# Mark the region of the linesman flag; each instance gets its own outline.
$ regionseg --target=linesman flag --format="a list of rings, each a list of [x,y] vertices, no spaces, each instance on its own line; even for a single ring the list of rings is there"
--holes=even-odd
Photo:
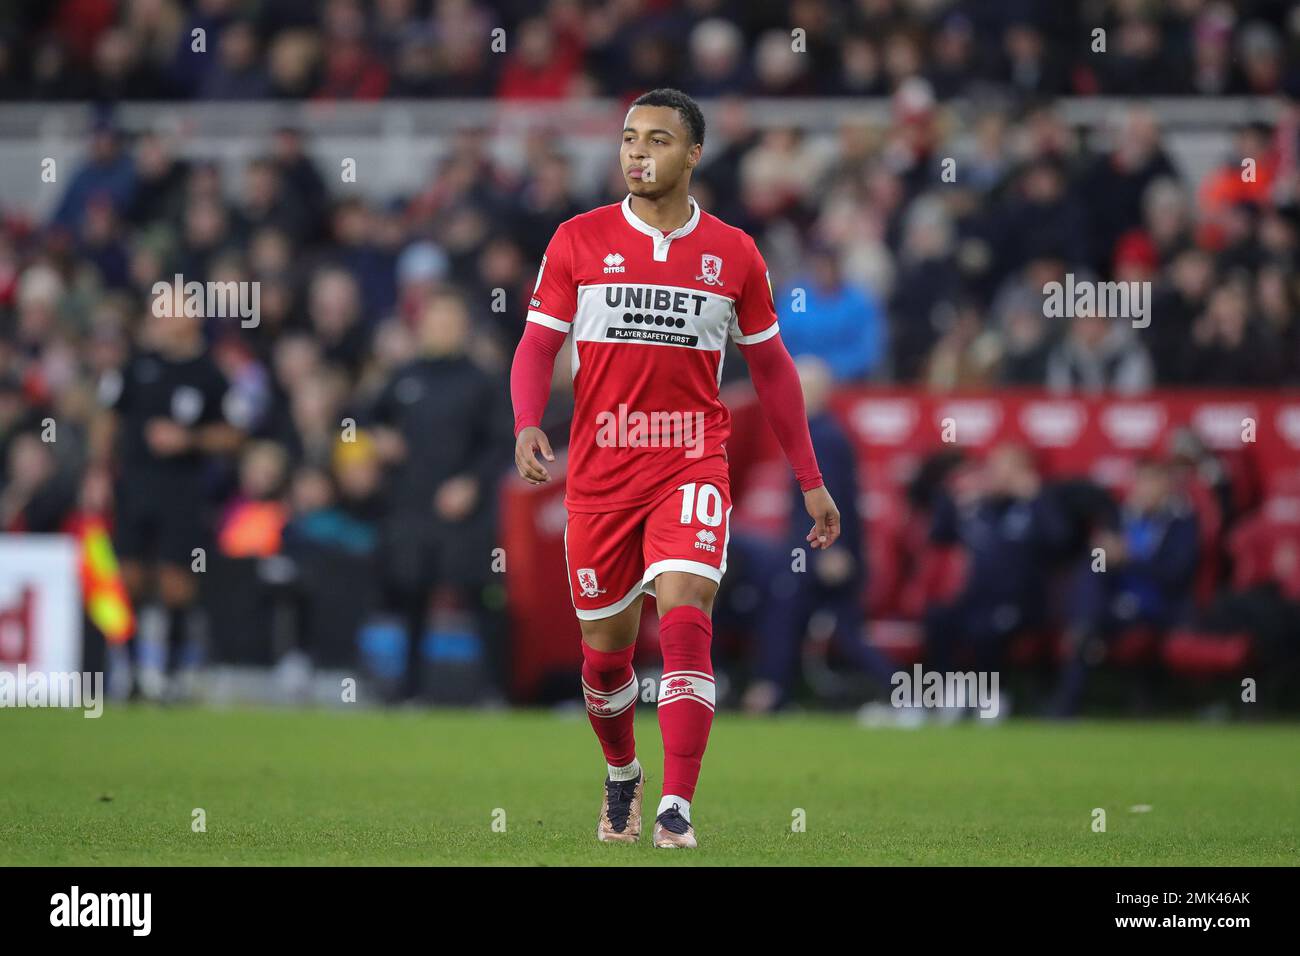
[[[83,601],[86,612],[94,626],[102,632],[109,643],[117,644],[126,641],[135,631],[135,620],[133,610],[120,571],[106,524],[99,517],[83,517],[76,522],[75,532],[80,546]]]

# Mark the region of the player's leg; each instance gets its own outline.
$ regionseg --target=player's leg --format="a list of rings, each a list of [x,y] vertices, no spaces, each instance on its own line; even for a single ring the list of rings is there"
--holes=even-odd
[[[198,605],[200,575],[196,572],[194,562],[201,554],[205,562],[212,552],[210,535],[201,493],[196,489],[178,489],[159,500],[159,515],[157,581],[158,597],[167,615],[167,656],[165,672],[167,676],[167,693],[175,697],[190,696],[197,671],[199,654],[195,630],[196,618],[201,612]]]
[[[711,648],[712,631],[711,610],[718,583],[694,573],[669,571],[658,574],[655,583],[660,622],[660,640],[664,670],[660,685],[658,716],[664,751],[663,792],[656,812],[655,847],[695,847],[690,811],[712,723],[715,701]]]
[[[189,567],[168,562],[159,564],[157,569],[158,595],[167,615],[167,653],[166,672],[171,680],[171,693],[178,694],[181,690],[181,683],[193,670],[193,662],[187,658],[192,654],[190,616],[197,597],[197,586],[196,577]]]
[[[120,563],[123,582],[135,610],[136,630],[122,647],[110,649],[108,682],[115,696],[124,697],[140,694],[146,697],[160,696],[163,679],[161,658],[153,652],[145,634],[147,623],[156,621],[163,613],[156,608],[155,575],[157,524],[148,507],[149,499],[147,492],[120,481],[114,490],[114,515],[112,539]]]
[[[784,704],[798,674],[803,643],[814,608],[812,598],[813,589],[806,579],[812,575],[791,573],[787,564],[784,574],[776,572],[768,579],[760,618],[755,631],[757,649],[755,665],[755,679],[744,695],[742,705],[747,713],[764,713],[774,711]]]
[[[634,717],[638,688],[632,665],[642,606],[640,587],[641,552],[639,516],[613,513],[602,515],[572,514],[566,526],[565,541],[571,594],[582,633],[582,691],[591,724],[605,757],[607,772],[596,836],[603,841],[634,842],[639,839],[644,775],[635,754]]]
[[[430,597],[437,577],[437,572],[432,530],[424,523],[404,515],[401,520],[391,517],[385,531],[382,555],[384,592],[384,604],[400,621],[406,635],[406,664],[400,687],[394,690],[394,701],[415,701],[420,695],[422,673],[421,644],[427,628]]]
[[[609,617],[581,620],[583,662],[582,667],[582,686],[591,724],[601,744],[612,779],[634,779],[637,774],[633,719],[637,694],[637,684],[632,664],[642,607],[642,598],[638,594],[631,604]]]
[[[725,567],[730,511],[729,490],[725,481],[687,483],[657,504],[647,519],[645,537],[646,585],[656,596],[660,622],[660,641],[664,665],[659,691],[658,714],[665,756],[662,796],[656,814],[655,847],[694,847],[696,843],[691,818],[691,807],[713,718],[715,698],[711,653],[713,601]]]

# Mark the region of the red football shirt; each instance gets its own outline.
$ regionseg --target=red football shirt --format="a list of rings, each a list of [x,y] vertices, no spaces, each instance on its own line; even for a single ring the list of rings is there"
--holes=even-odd
[[[666,234],[640,220],[631,210],[630,196],[621,203],[604,206],[570,219],[558,228],[544,255],[527,319],[572,335],[575,408],[571,432],[566,504],[572,512],[600,512],[637,506],[686,481],[727,478],[725,444],[730,428],[730,414],[718,397],[727,337],[741,344],[754,344],[776,335],[778,327],[766,266],[751,237],[701,210],[691,198],[692,216],[679,230]]]

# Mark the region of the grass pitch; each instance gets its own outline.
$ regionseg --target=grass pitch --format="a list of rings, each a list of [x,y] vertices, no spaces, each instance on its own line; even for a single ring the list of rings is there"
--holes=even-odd
[[[63,711],[0,711],[4,780],[0,790],[0,865],[635,864],[1294,865],[1300,858],[1300,735],[1295,726],[1120,723],[966,725],[907,730],[858,728],[849,718],[801,716],[754,720],[723,712],[715,723],[693,812],[702,846],[695,853],[652,851],[648,832],[659,793],[661,749],[653,711],[643,707],[637,721],[641,760],[648,770],[646,831],[639,846],[601,845],[593,839],[604,765],[583,713],[387,712],[110,709],[98,721]],[[1093,808],[1106,810],[1106,833],[1093,832]],[[191,829],[196,807],[206,813],[206,833]],[[807,830],[791,832],[801,809]]]

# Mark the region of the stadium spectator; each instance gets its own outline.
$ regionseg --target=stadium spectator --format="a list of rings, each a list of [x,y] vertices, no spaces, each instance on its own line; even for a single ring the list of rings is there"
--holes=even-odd
[[[9,533],[55,533],[60,531],[76,500],[76,485],[61,467],[50,442],[42,441],[38,432],[22,431],[6,443],[5,485],[0,492],[0,528]]]
[[[497,90],[497,96],[504,99],[556,99],[568,96],[582,62],[581,44],[577,37],[570,34],[558,35],[546,19],[539,17],[524,21],[518,28],[517,52],[512,53],[503,71]]]
[[[325,51],[321,82],[314,96],[319,99],[347,99],[370,100],[382,98],[387,92],[390,81],[387,68],[370,47],[366,37],[366,14],[358,0],[330,0],[324,6],[322,43]]]
[[[129,206],[137,186],[134,165],[130,156],[123,148],[120,132],[104,119],[99,119],[91,137],[88,161],[75,172],[53,217],[55,223],[75,233],[80,230],[89,205],[95,200],[104,199],[113,204],[114,209],[123,210]]]
[[[1127,110],[1113,126],[1112,133],[1114,145],[1109,153],[1095,158],[1079,182],[1079,196],[1105,197],[1105,202],[1092,202],[1089,206],[1086,256],[1071,255],[1070,262],[1090,262],[1099,271],[1110,267],[1108,251],[1113,250],[1120,236],[1141,224],[1145,191],[1156,179],[1177,178],[1177,173],[1161,142],[1158,121],[1148,109],[1134,107]]]
[[[960,592],[951,603],[930,607],[925,618],[926,664],[935,671],[948,672],[965,667],[988,672],[1000,670],[1010,639],[1043,627],[1047,621],[1047,576],[1052,556],[1057,552],[1067,531],[1063,517],[1051,496],[1046,493],[1029,451],[1017,445],[1001,445],[991,450],[968,486],[940,498],[935,508],[930,538],[936,545],[960,545],[966,554],[967,570]]]
[[[1114,238],[1107,236],[1094,245],[1090,245],[1086,227],[1090,220],[1076,195],[1072,194],[1064,172],[1056,162],[1044,158],[1029,163],[1018,176],[1013,197],[1004,207],[1000,229],[1003,267],[1009,271],[1022,267],[1046,249],[1058,254],[1069,264],[1088,263],[1093,248],[1110,248]]]
[[[238,490],[225,507],[217,524],[217,540],[221,552],[230,557],[268,557],[279,553],[287,512],[282,499],[287,479],[288,456],[282,447],[272,442],[259,441],[249,443],[244,447],[240,462]]]
[[[188,175],[189,164],[175,155],[173,142],[163,135],[156,133],[145,133],[136,140],[134,153],[137,185],[131,200],[121,211],[127,220],[134,228],[145,229],[161,223],[173,223],[181,220],[185,185]]]
[[[1186,381],[1212,385],[1231,386],[1264,385],[1274,383],[1278,370],[1278,354],[1265,329],[1251,316],[1248,292],[1237,283],[1233,282],[1220,287],[1211,294],[1203,314],[1195,320],[1186,352]]]
[[[917,378],[925,358],[953,316],[953,303],[962,297],[961,278],[953,255],[954,233],[952,223],[943,206],[935,199],[918,199],[909,209],[904,223],[902,244],[898,260],[898,271],[888,314],[888,331],[893,365],[892,374],[898,380],[912,380]]]
[[[808,272],[780,292],[777,304],[783,339],[792,356],[813,355],[827,364],[837,381],[866,380],[877,371],[884,357],[885,343],[884,319],[879,304],[867,289],[847,283],[842,276],[836,254],[827,248],[813,248],[808,257]]]
[[[809,553],[807,549],[803,494],[796,483],[792,489],[789,529],[766,556],[766,579],[759,584],[763,596],[756,618],[755,679],[747,689],[741,705],[750,713],[768,712],[786,704],[797,676],[801,650],[815,616],[832,646],[845,661],[869,675],[883,695],[889,691],[893,665],[876,650],[862,642],[862,596],[865,579],[865,547],[856,502],[860,487],[851,442],[827,406],[834,380],[830,368],[820,359],[804,357],[797,362],[814,449],[828,490],[846,503],[843,515],[844,533],[831,549]],[[794,553],[806,555],[808,567],[789,573]]]
[[[1093,312],[1078,315],[1071,320],[1067,336],[1051,353],[1047,360],[1046,384],[1052,390],[1064,393],[1093,393],[1108,392],[1131,395],[1148,390],[1152,386],[1153,376],[1150,357],[1136,336],[1128,318],[1101,315]]]
[[[252,25],[244,21],[236,21],[227,26],[220,36],[218,65],[209,71],[200,82],[197,94],[199,98],[210,100],[255,100],[267,97],[271,90],[270,80],[258,57],[257,39]]]
[[[1139,463],[1116,528],[1099,530],[1093,543],[1105,561],[1098,569],[1096,551],[1075,574],[1066,629],[1068,656],[1049,712],[1061,717],[1074,714],[1079,707],[1090,669],[1104,658],[1104,645],[1136,626],[1146,625],[1162,635],[1189,616],[1192,602],[1192,584],[1197,565],[1199,543],[1197,518],[1189,504],[1177,493],[1167,463],[1148,459]]]
[[[479,594],[487,582],[496,523],[495,488],[503,466],[509,462],[511,418],[502,381],[467,358],[471,318],[468,305],[458,292],[441,291],[427,302],[418,327],[419,357],[395,370],[372,411],[376,446],[391,470],[385,531],[385,576],[391,604],[401,615],[408,631],[408,656],[404,692],[409,698],[419,694],[420,648],[434,588],[455,591],[464,610],[479,614],[480,635],[487,638],[491,625]],[[497,678],[501,680],[502,649],[489,647]],[[479,554],[480,560],[465,560],[466,554]]]

